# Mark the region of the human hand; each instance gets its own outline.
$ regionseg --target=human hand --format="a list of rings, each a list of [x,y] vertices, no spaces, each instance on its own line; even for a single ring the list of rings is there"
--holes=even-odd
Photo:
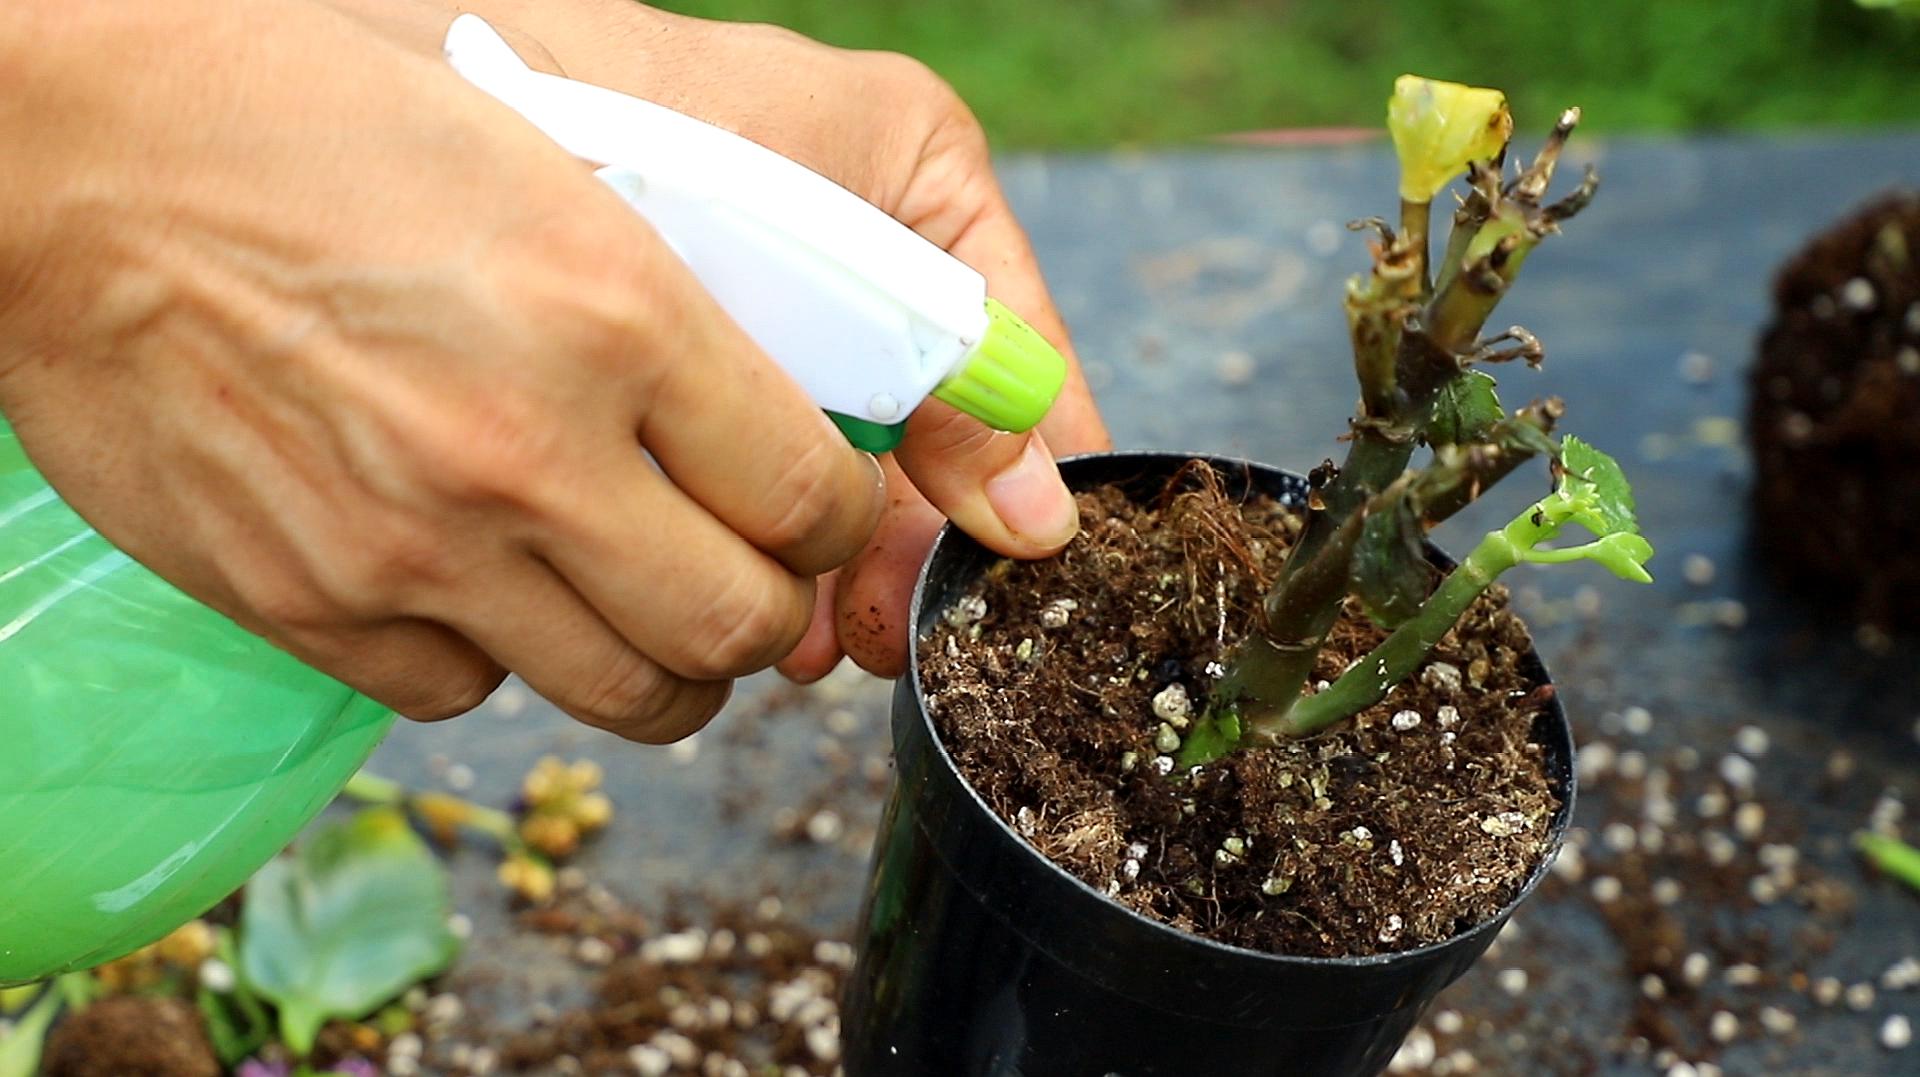
[[[635,740],[670,740],[701,726],[725,700],[728,679],[784,658],[809,625],[814,575],[844,562],[864,545],[882,508],[881,475],[732,324],[646,225],[579,164],[445,67],[312,0],[185,0],[164,5],[24,0],[0,12],[0,406],[43,474],[101,533],[178,586],[308,661],[416,718],[468,710],[510,669],[575,716]]]
[[[783,153],[854,191],[987,275],[990,290],[1072,358],[1067,335],[1027,242],[998,185],[980,126],[951,88],[920,63],[899,55],[835,49],[774,27],[704,21],[659,12],[621,0],[468,0],[458,6],[495,22],[534,65],[642,97],[719,125]],[[780,669],[799,681],[822,677],[845,653],[871,672],[894,677],[905,666],[911,585],[931,541],[946,517],[1001,554],[1030,558],[1055,553],[1078,527],[1072,501],[1058,477],[1051,455],[1107,448],[1109,439],[1075,363],[1059,400],[1037,436],[999,434],[934,400],[915,412],[902,447],[885,459],[889,506],[872,541],[850,565],[823,580],[811,630]],[[399,16],[392,0],[332,0],[377,21],[421,49],[436,49],[455,8],[435,0],[410,1]]]

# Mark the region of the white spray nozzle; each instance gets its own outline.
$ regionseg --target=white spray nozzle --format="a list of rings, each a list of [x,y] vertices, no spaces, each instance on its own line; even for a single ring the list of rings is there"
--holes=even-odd
[[[1027,429],[1039,421],[1064,379],[1064,359],[1014,316],[988,300],[983,276],[864,200],[813,171],[752,141],[659,105],[606,89],[531,70],[484,20],[471,14],[457,17],[446,36],[446,57],[458,73],[526,118],[573,155],[602,166],[597,175],[649,221],[735,321],[863,448],[890,448],[907,416],[933,394],[1001,429]]]

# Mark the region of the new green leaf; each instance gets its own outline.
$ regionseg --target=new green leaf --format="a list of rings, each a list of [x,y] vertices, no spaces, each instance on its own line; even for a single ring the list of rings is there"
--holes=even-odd
[[[1440,391],[1434,403],[1427,431],[1429,441],[1436,445],[1462,444],[1480,439],[1505,418],[1495,390],[1495,379],[1478,371],[1470,371],[1450,380]]]
[[[1605,453],[1570,435],[1563,439],[1561,450],[1562,485],[1570,495],[1592,506],[1592,512],[1575,517],[1597,535],[1638,532],[1633,495],[1629,484],[1617,462]]]
[[[446,873],[396,808],[365,809],[350,820],[322,828],[293,855],[269,862],[249,885],[242,914],[240,954],[243,976],[258,992],[279,1007],[282,1038],[300,1057],[309,1054],[320,1026],[330,1018],[359,1019],[412,984],[447,968],[459,946],[447,925],[451,907]]]
[[[1354,549],[1352,567],[1352,589],[1365,605],[1370,616],[1383,627],[1392,628],[1414,614],[1427,596],[1433,575],[1424,555],[1422,540],[1424,533],[1406,497],[1395,498],[1385,509],[1371,514],[1363,521],[1361,533]]]

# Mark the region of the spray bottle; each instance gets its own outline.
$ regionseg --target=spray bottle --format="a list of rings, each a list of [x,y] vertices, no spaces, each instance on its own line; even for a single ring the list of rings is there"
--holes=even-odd
[[[101,963],[152,941],[235,890],[335,796],[392,726],[391,711],[290,657],[177,590],[104,540],[51,490],[0,417],[0,872],[0,986]],[[908,415],[931,396],[1004,431],[1028,430],[1042,418],[1065,379],[1064,360],[1036,333],[987,295],[983,277],[842,187],[757,144],[652,103],[532,70],[477,16],[465,15],[450,27],[445,50],[454,70],[531,121],[569,152],[600,167],[595,174],[642,214],[747,333],[830,414],[854,446],[881,453],[898,444]]]

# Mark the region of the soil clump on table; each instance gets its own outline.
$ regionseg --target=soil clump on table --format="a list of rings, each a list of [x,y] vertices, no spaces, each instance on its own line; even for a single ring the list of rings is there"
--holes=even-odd
[[[1550,693],[1521,670],[1531,640],[1498,586],[1476,603],[1415,676],[1355,719],[1316,737],[1234,753],[1185,781],[1169,777],[1168,736],[1183,691],[1196,718],[1225,649],[1252,628],[1263,590],[1279,570],[1301,523],[1297,513],[1270,499],[1235,504],[1209,469],[1194,464],[1156,504],[1136,504],[1116,487],[1079,494],[1083,530],[1060,557],[1035,563],[998,562],[920,643],[920,664],[935,723],[964,776],[996,812],[1041,853],[1123,906],[1211,939],[1256,950],[1311,956],[1360,955],[1404,950],[1445,939],[1499,911],[1540,864],[1559,803],[1530,730]],[[1314,673],[1327,682],[1385,637],[1350,601]]]
[[[218,1077],[223,1072],[198,1011],[187,1001],[170,997],[120,996],[100,1000],[59,1022],[47,1041],[40,1072],[47,1077]]]
[[[1782,580],[1818,587],[1822,603],[1849,607],[1864,623],[1886,628],[1920,626],[1920,460],[1920,191],[1905,191],[1875,200],[1817,237],[1781,267],[1774,285],[1775,312],[1751,371],[1749,430],[1755,462],[1754,531]]]

